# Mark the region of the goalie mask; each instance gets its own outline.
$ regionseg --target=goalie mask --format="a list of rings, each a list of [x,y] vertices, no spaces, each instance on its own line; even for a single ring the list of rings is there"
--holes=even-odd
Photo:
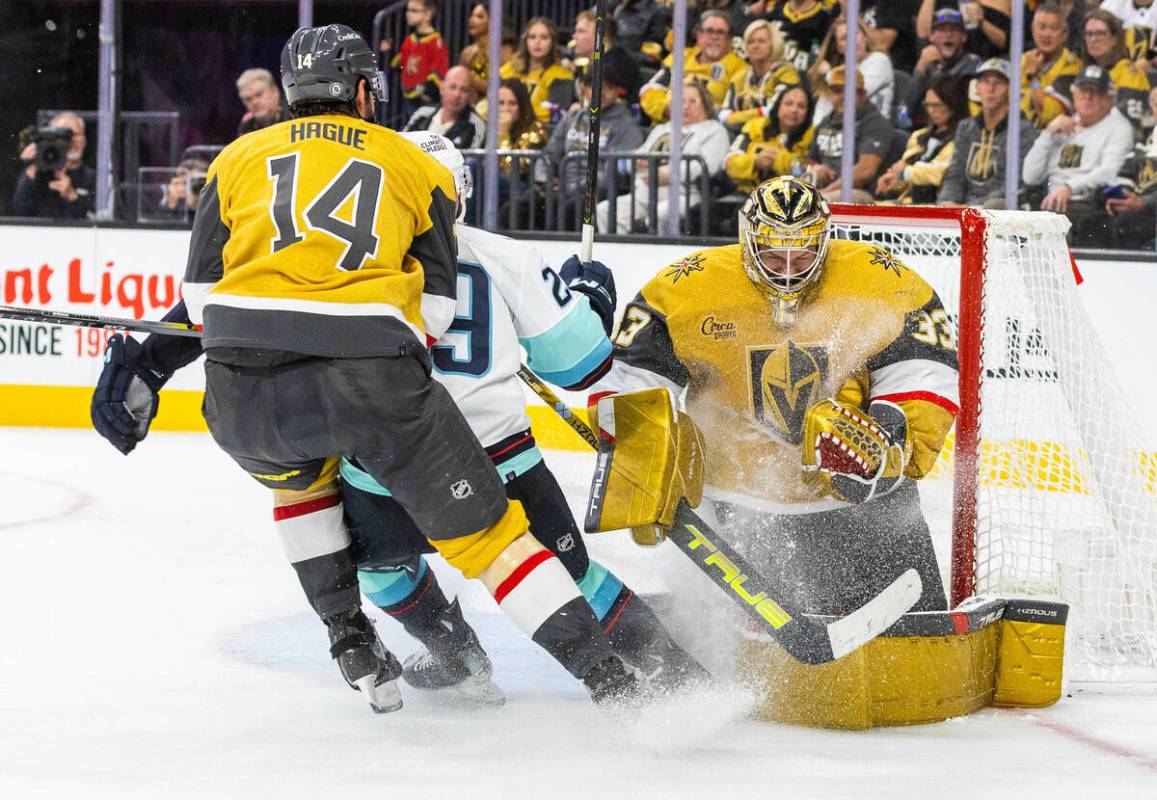
[[[473,181],[471,172],[462,155],[450,140],[443,136],[429,131],[414,131],[399,134],[433,157],[449,170],[453,176],[458,199],[457,214],[457,221],[461,222],[465,216],[466,202],[473,194]]]
[[[778,177],[761,183],[751,194],[739,213],[739,236],[744,267],[750,279],[772,296],[774,313],[778,322],[790,321],[796,304],[806,288],[818,278],[828,249],[830,211],[826,201],[810,183],[793,177]]]

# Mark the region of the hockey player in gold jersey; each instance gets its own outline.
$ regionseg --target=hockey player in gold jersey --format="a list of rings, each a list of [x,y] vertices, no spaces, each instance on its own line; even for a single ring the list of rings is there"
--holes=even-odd
[[[832,238],[828,206],[811,184],[785,176],[758,185],[740,212],[740,243],[696,252],[662,269],[626,308],[615,342],[614,365],[593,396],[659,386],[667,388],[701,430],[705,444],[704,515],[778,585],[789,587],[795,607],[819,613],[845,614],[864,604],[908,568],[917,568],[925,590],[913,610],[943,609],[946,599],[915,482],[932,468],[957,411],[957,366],[953,328],[934,290],[886,249],[873,244]]]
[[[297,30],[282,53],[282,81],[293,119],[244,136],[223,150],[209,170],[192,237],[183,293],[193,322],[203,322],[206,363],[205,417],[214,438],[251,476],[275,491],[274,522],[310,602],[329,630],[331,651],[349,685],[366,692],[375,711],[390,711],[402,706],[395,680],[402,671],[360,609],[357,577],[337,483],[339,458],[347,457],[385,486],[451,565],[486,585],[508,616],[589,688],[596,700],[630,693],[634,684],[562,563],[532,537],[521,503],[508,501],[497,473],[444,387],[432,380],[427,344],[445,333],[454,316],[456,284],[456,190],[450,172],[400,135],[372,123],[374,103],[386,99],[373,53],[360,35],[342,24]]]

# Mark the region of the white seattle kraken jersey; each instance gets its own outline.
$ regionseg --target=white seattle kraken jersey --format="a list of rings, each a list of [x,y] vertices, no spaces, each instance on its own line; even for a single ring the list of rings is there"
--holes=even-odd
[[[446,387],[484,447],[490,447],[531,427],[525,409],[526,397],[517,374],[525,348],[528,366],[547,382],[566,388],[581,386],[610,356],[613,348],[585,294],[570,292],[556,271],[546,263],[540,251],[531,245],[476,228],[458,226],[457,306],[450,327],[430,348],[435,378]],[[525,471],[542,459],[536,447],[508,461],[491,452],[505,479]],[[381,492],[369,476],[343,461],[342,477],[360,488]]]

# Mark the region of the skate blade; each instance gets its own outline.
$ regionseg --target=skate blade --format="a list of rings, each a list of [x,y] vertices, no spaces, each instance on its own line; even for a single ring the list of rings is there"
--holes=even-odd
[[[367,698],[374,712],[380,714],[391,713],[402,708],[403,702],[401,694],[396,681],[390,680],[375,686],[375,675],[368,675],[355,681],[358,688]]]

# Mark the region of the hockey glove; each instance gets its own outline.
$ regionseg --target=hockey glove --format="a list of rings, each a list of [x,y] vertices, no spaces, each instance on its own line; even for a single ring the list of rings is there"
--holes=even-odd
[[[608,337],[613,329],[615,308],[617,303],[617,295],[613,273],[607,266],[597,261],[580,262],[579,257],[573,255],[561,265],[560,276],[570,289],[585,294],[589,299],[592,308],[600,318]]]
[[[912,451],[906,440],[907,422],[904,413],[897,405],[884,401],[874,401],[866,414],[858,408],[850,408],[830,398],[816,403],[807,410],[804,425],[802,461],[804,470],[821,471],[830,475],[832,491],[839,498],[852,503],[861,503],[891,491],[903,477],[903,470]]]
[[[91,406],[91,418],[96,431],[126,456],[143,440],[158,409],[158,393],[171,374],[149,369],[141,365],[142,346],[136,340],[117,334],[110,338],[106,347],[104,366],[93,394]]]

